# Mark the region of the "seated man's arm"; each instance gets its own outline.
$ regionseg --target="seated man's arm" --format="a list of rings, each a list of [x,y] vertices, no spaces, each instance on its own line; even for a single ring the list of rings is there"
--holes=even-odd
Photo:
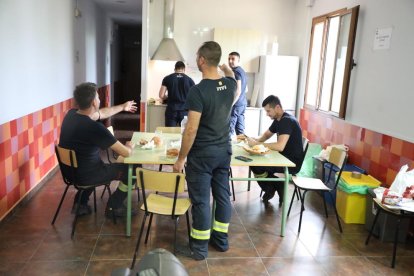
[[[262,136],[256,139],[248,138],[248,143],[251,147],[258,144],[262,144],[272,150],[279,151],[279,152],[283,151],[289,139],[290,135],[286,134],[279,135],[277,141],[278,142],[267,143],[263,143],[266,141],[274,135],[270,130],[267,130]]]
[[[128,157],[131,155],[132,151],[132,146],[127,143],[127,145],[124,145],[120,142],[118,141],[114,143],[110,148],[119,155],[123,157]]]
[[[93,114],[92,114],[91,118],[96,121],[97,120],[99,120],[106,119],[122,111],[125,111],[133,113],[137,111],[137,109],[136,102],[132,101],[128,101],[122,104],[110,107],[105,107],[100,109]]]
[[[278,136],[277,142],[269,143],[263,143],[265,146],[272,150],[278,151],[281,152],[283,151],[289,139],[290,135],[286,134],[283,134]]]

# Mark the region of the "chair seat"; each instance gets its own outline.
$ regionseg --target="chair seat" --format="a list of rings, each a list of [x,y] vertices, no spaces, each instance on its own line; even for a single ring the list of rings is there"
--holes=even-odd
[[[311,190],[330,191],[331,189],[324,184],[320,179],[314,178],[300,177],[294,176],[296,177],[292,177],[292,179],[296,186],[302,189]]]
[[[157,194],[150,194],[147,198],[147,202],[148,212],[155,213],[165,215],[171,215],[172,211],[173,203],[174,199]],[[175,215],[182,215],[186,213],[189,208],[191,204],[189,198],[177,198],[176,206]],[[145,211],[145,207],[143,203],[140,209]]]

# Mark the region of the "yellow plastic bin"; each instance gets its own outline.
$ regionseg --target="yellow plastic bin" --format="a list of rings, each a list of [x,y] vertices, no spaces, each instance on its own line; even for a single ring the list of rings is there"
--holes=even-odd
[[[365,224],[366,216],[366,196],[368,188],[376,188],[382,183],[370,175],[361,174],[361,178],[356,178],[352,177],[352,172],[343,172],[337,188],[336,204],[337,210],[339,215],[345,223],[358,224]]]

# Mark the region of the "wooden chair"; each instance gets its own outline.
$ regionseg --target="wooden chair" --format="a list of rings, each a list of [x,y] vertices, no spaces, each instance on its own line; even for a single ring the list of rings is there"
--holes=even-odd
[[[365,245],[368,245],[369,241],[374,229],[379,216],[383,212],[389,215],[393,216],[397,218],[397,225],[396,225],[394,237],[393,252],[391,264],[391,268],[395,268],[395,264],[396,254],[398,242],[400,223],[402,219],[407,218],[414,218],[414,214],[413,212],[409,212],[402,210],[391,209],[386,206],[387,205],[382,204],[380,200],[378,198],[374,198],[373,202],[378,208],[377,207],[377,212],[376,214],[368,236],[365,242]]]
[[[327,179],[325,179],[325,183],[320,180],[321,179],[313,178],[301,177],[293,176],[292,179],[295,186],[295,190],[299,196],[301,202],[300,221],[299,219],[298,233],[300,233],[301,225],[302,221],[303,211],[305,210],[304,205],[306,193],[309,191],[313,191],[320,192],[322,195],[326,217],[328,217],[326,202],[324,194],[327,193],[331,198],[340,232],[342,233],[342,228],[340,220],[338,214],[335,201],[330,191],[335,190],[341,176],[343,168],[346,163],[347,157],[347,152],[337,148],[333,147],[330,154],[329,159],[327,162],[329,165],[329,171]],[[333,190],[326,185],[329,181],[332,176],[335,177],[335,167],[339,168],[337,177]],[[293,194],[290,206],[292,206],[292,203],[294,196]],[[291,208],[289,208],[288,212],[288,216],[289,216]]]
[[[78,165],[75,150],[68,149],[55,145],[55,152],[59,165],[63,180],[66,185],[66,187],[62,196],[54,217],[52,221],[53,226],[57,217],[66,194],[69,187],[72,186],[80,191],[79,197],[74,220],[72,225],[71,238],[73,238],[76,226],[79,211],[80,201],[82,194],[85,190],[93,189],[94,199],[94,210],[96,213],[96,187],[104,185],[109,186],[111,182],[109,182],[91,185],[79,185],[77,181],[76,172]],[[113,214],[113,220],[116,225],[116,218]],[[109,196],[111,197],[111,191],[108,187]]]
[[[145,243],[147,243],[154,214],[159,215],[170,216],[175,223],[174,246],[174,255],[176,252],[176,247],[177,229],[180,215],[186,215],[188,236],[190,239],[190,228],[188,211],[191,205],[190,199],[188,197],[184,198],[178,198],[178,194],[184,192],[185,175],[181,173],[162,172],[144,169],[142,168],[136,168],[137,184],[142,191],[143,203],[141,206],[141,210],[145,211],[143,218],[131,266],[131,270],[134,267],[141,240],[147,217],[150,217],[147,228]],[[149,195],[145,196],[148,191]]]

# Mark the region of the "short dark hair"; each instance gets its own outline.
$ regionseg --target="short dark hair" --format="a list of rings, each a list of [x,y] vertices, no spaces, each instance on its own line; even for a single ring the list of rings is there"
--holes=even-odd
[[[80,84],[75,88],[74,93],[73,93],[76,104],[78,105],[79,109],[84,110],[90,107],[92,103],[96,96],[97,89],[97,85],[94,83],[86,82],[81,84]]]
[[[282,109],[282,106],[280,100],[277,96],[271,95],[269,96],[263,100],[262,105],[262,107],[266,107],[264,106],[268,105],[272,108],[275,108],[278,104]]]
[[[198,56],[200,56],[204,58],[209,66],[217,66],[220,62],[221,57],[222,53],[220,45],[217,42],[213,41],[208,41],[203,43],[200,47],[197,52]]]
[[[237,52],[234,51],[229,54],[229,55],[233,56],[237,56],[240,60],[240,54]]]
[[[177,61],[175,65],[174,71],[175,70],[185,69],[185,65],[184,62],[180,61]]]

